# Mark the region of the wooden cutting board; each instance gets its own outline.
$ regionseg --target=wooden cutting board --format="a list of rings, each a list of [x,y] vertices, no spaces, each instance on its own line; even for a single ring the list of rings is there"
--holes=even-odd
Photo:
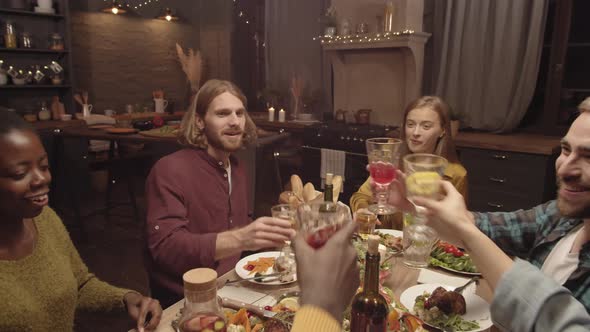
[[[109,128],[103,129],[107,132],[113,134],[133,134],[138,132],[138,130],[133,128],[118,128],[112,127],[114,128]]]

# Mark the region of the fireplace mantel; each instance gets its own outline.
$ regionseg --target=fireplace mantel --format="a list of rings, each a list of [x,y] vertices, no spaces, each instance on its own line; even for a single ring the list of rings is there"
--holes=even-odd
[[[322,48],[331,64],[333,75],[334,109],[343,109],[352,110],[360,108],[372,108],[374,112],[370,119],[372,123],[399,125],[403,109],[408,103],[421,95],[424,60],[424,47],[431,34],[424,32],[415,32],[407,35],[392,36],[387,38],[377,38],[373,35],[368,36],[361,41],[325,40],[322,44]]]

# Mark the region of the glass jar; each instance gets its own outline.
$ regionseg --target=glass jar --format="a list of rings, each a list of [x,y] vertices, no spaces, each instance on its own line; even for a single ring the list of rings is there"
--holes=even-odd
[[[23,32],[21,35],[20,47],[23,48],[33,48],[33,40],[31,35],[29,34],[31,33]]]
[[[65,48],[63,37],[58,33],[52,33],[50,37],[50,47],[48,47],[52,50],[64,50]]]
[[[185,332],[213,331],[218,332],[225,332],[227,329],[226,324],[217,295],[217,271],[207,268],[198,268],[186,272],[183,276],[185,300],[185,304],[179,325],[180,331]]]
[[[14,24],[10,21],[6,21],[5,26],[5,32],[4,37],[5,47],[8,48],[16,48],[17,46],[17,39],[16,30]]]

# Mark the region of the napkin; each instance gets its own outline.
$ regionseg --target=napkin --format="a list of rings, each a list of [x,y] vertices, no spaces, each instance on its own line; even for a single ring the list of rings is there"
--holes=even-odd
[[[344,181],[346,158],[346,152],[339,150],[335,150],[322,148],[321,151],[320,176],[321,180],[321,188],[324,188],[325,182],[326,173],[331,173],[335,175],[341,175]]]
[[[218,290],[218,296],[223,297],[242,302],[250,304],[253,304],[267,295],[267,294],[262,293],[250,290],[246,288],[233,286],[228,285]]]
[[[463,285],[467,283],[470,278],[461,277],[455,276],[450,276],[450,275],[434,271],[427,269],[421,269],[420,273],[418,277],[418,283],[427,284],[437,284],[448,285],[454,287],[458,287]],[[473,283],[464,290],[464,293],[475,293],[476,285],[477,284]]]

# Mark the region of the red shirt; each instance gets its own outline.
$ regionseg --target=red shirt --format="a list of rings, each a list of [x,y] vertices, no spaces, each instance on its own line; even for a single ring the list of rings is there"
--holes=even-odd
[[[146,181],[147,215],[146,231],[150,260],[148,268],[152,282],[156,282],[161,286],[181,296],[183,292],[182,274],[191,269],[201,267],[208,267],[216,270],[221,275],[232,269],[240,258],[240,254],[215,261],[215,253],[217,233],[244,226],[250,222],[248,207],[248,185],[243,168],[234,157],[230,157],[232,189],[230,196],[229,189],[228,174],[222,163],[212,157],[204,150],[187,148],[168,155],[158,161],[152,169]]]

